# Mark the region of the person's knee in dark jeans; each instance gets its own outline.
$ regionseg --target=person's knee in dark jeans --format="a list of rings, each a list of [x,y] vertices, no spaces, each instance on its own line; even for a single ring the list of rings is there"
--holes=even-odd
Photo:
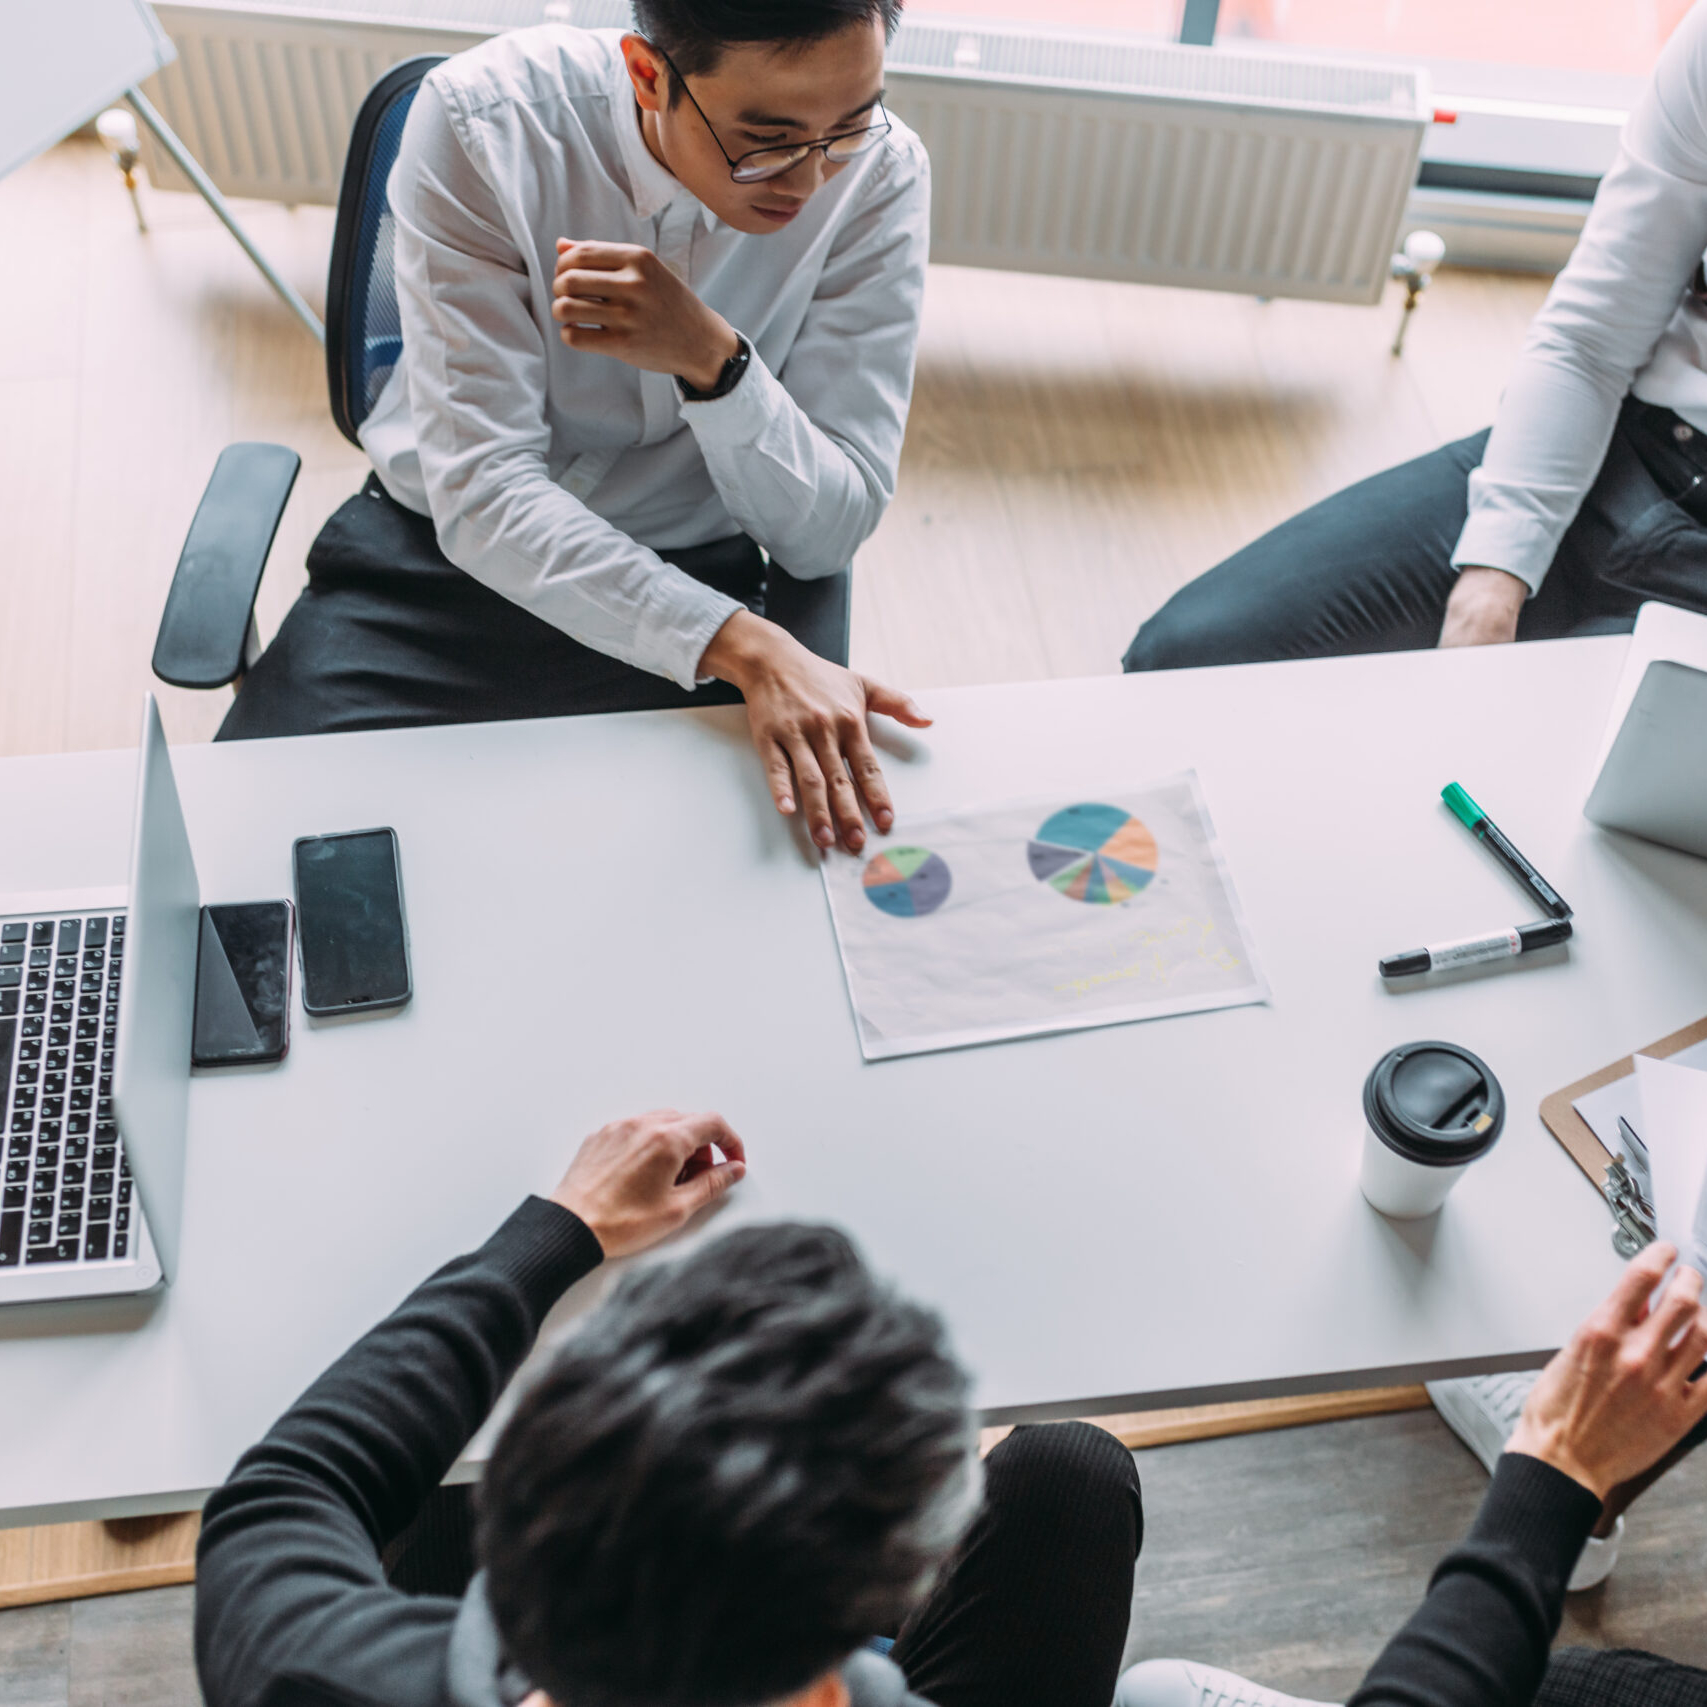
[[[1135,1564],[1142,1543],[1143,1517],[1138,1473],[1131,1453],[1105,1430],[1073,1422],[1016,1428],[985,1460],[985,1499],[974,1527],[928,1601],[909,1619],[892,1651],[912,1690],[938,1707],[1106,1707],[1112,1697],[1128,1631]]]
[[[1128,672],[1416,648],[1434,645],[1455,576],[1449,561],[1468,511],[1468,474],[1480,463],[1489,433],[1484,431],[1355,484],[1294,516],[1182,588],[1141,626],[1122,660]]]

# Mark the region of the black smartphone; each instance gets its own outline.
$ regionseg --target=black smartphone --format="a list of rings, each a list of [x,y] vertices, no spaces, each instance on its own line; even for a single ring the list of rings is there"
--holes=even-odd
[[[292,923],[292,908],[287,900],[208,906],[201,910],[192,1045],[192,1065],[206,1067],[277,1062],[287,1053]]]
[[[397,1007],[409,1000],[411,987],[397,836],[391,828],[299,838],[293,845],[293,862],[305,1012],[319,1016]]]

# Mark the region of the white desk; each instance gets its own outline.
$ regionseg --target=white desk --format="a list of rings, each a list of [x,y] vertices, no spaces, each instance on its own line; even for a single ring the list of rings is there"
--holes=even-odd
[[[737,710],[498,725],[179,750],[177,762],[206,901],[286,895],[295,834],[391,823],[401,838],[417,995],[403,1014],[315,1027],[297,1010],[284,1066],[197,1078],[180,1281],[149,1303],[9,1312],[0,1321],[0,1519],[21,1522],[185,1507],[200,1498],[313,1375],[442,1259],[480,1240],[528,1188],[550,1188],[581,1135],[612,1116],[662,1104],[718,1107],[748,1139],[752,1168],[726,1218],[825,1217],[848,1226],[877,1265],[944,1310],[994,1417],[1200,1402],[1535,1364],[1603,1293],[1616,1274],[1608,1213],[1534,1113],[1544,1092],[1707,1012],[1707,864],[1593,830],[1579,814],[1626,640],[1563,643],[925,694],[938,720],[915,761],[888,765],[900,812],[1032,795],[1072,799],[1197,764],[1275,994],[1271,1005],[868,1065],[860,1060],[819,877],[769,805]],[[1464,1042],[1493,1064],[1511,1101],[1508,1133],[1431,1224],[1391,1225],[1366,1208],[1356,1187],[1364,1072],[1394,1042],[1436,1035]],[[0,764],[8,834],[0,838],[0,889],[122,879],[133,756],[117,752]],[[1576,941],[1517,967],[1394,994],[1375,975],[1379,955],[1528,917],[1521,894],[1437,801],[1459,779],[1578,909]]]

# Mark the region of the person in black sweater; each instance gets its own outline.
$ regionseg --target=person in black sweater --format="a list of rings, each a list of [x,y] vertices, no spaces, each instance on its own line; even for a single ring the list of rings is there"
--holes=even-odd
[[[196,1660],[207,1707],[921,1707],[1109,1707],[1124,1646],[1143,1518],[1133,1457],[1109,1434],[1081,1423],[1017,1429],[980,1464],[967,1384],[935,1316],[876,1282],[840,1232],[795,1224],[745,1227],[627,1276],[530,1375],[491,1452],[469,1529],[469,1503],[440,1485],[523,1362],[551,1305],[602,1261],[653,1246],[744,1176],[745,1146],[718,1116],[662,1112],[611,1125],[587,1140],[549,1201],[530,1196],[480,1249],[445,1265],[308,1389],[207,1502],[197,1561]]]
[[[1696,1707],[1707,1707],[1707,1672],[1639,1652],[1548,1649],[1559,1628],[1566,1583],[1605,1502],[1628,1503],[1628,1494],[1699,1442],[1707,1412],[1707,1379],[1701,1379],[1707,1336],[1702,1275],[1681,1266],[1651,1310],[1650,1301],[1678,1255],[1673,1246],[1655,1243],[1632,1260],[1614,1292],[1548,1365],[1535,1384],[1467,1538],[1437,1567],[1422,1605],[1376,1661],[1347,1707]],[[1213,1667],[1177,1660],[1153,1660],[1134,1667],[1121,1678],[1115,1707],[1317,1707]]]

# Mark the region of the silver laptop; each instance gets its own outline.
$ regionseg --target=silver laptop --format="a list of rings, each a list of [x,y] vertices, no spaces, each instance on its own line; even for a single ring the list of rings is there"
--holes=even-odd
[[[1661,659],[1648,664],[1586,804],[1585,813],[1592,822],[1707,858],[1707,672],[1679,662]]]
[[[147,1291],[175,1273],[181,1220],[199,908],[198,883],[158,709],[151,693],[145,698],[128,889],[0,896],[0,1111],[3,1115],[4,1184],[0,1202],[0,1304]]]

